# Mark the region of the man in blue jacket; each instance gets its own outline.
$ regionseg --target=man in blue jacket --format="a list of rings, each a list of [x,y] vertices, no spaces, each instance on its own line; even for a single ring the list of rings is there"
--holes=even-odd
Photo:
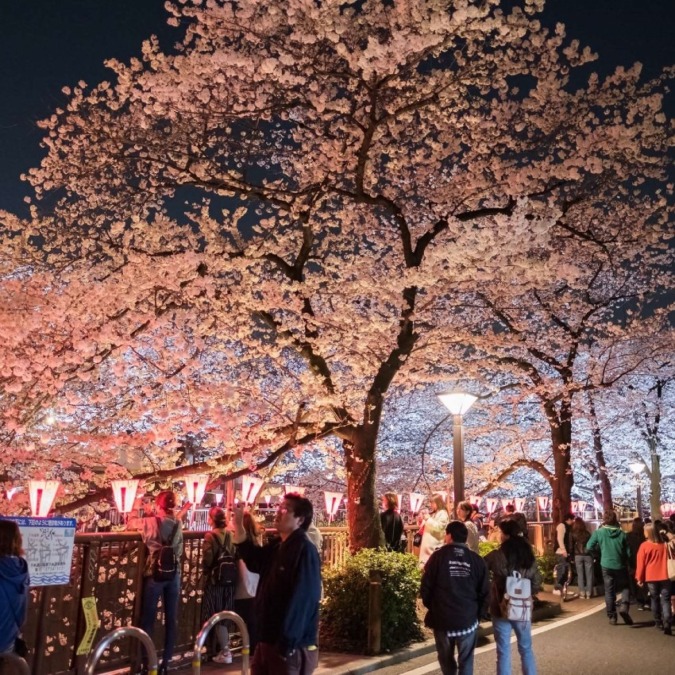
[[[28,603],[29,576],[27,562],[23,557],[22,540],[18,525],[14,521],[6,520],[0,520],[0,653],[14,652],[16,640],[26,619]]]
[[[446,527],[445,545],[435,551],[425,565],[421,586],[421,594],[424,605],[429,610],[424,623],[434,630],[438,659],[443,675],[455,674],[470,675],[473,671],[474,650],[480,618],[483,614],[487,603],[489,588],[487,567],[481,556],[469,549],[467,545],[468,531],[466,525],[459,521],[451,521]],[[456,661],[454,653],[456,647],[459,655]]]
[[[248,569],[261,575],[254,604],[258,625],[259,640],[251,664],[251,675],[310,675],[318,665],[317,639],[321,588],[320,561],[317,549],[305,533],[312,522],[313,510],[311,502],[298,494],[291,493],[284,496],[274,520],[280,538],[260,548],[247,540],[243,524],[244,509],[240,506],[236,508],[234,517],[235,531],[234,541]]]

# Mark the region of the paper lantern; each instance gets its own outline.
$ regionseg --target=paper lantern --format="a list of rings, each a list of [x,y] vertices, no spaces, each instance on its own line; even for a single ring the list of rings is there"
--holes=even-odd
[[[577,503],[577,510],[580,515],[583,516],[585,512],[586,508],[588,504],[586,501],[579,500]]]
[[[137,492],[139,481],[138,479],[112,480],[112,487],[114,499],[119,513],[128,514],[133,508]]]
[[[19,489],[19,487],[11,487],[13,488],[9,488],[6,492],[7,495],[7,499],[11,501],[14,495]]]
[[[466,497],[466,501],[467,501],[472,505],[478,506],[480,502],[481,498],[479,496],[473,495],[467,495]]]
[[[215,500],[217,505],[219,505],[223,502],[224,494],[221,492],[215,492],[214,495]]]
[[[447,500],[447,495],[448,495],[447,491],[439,490],[435,491],[434,492],[435,495],[440,495],[445,503]]]
[[[254,504],[257,496],[263,484],[263,480],[257,477],[247,475],[242,477],[242,498],[245,504]]]
[[[490,514],[494,512],[499,502],[499,498],[486,498],[486,504],[488,513]]]
[[[526,502],[526,498],[515,498],[514,500],[516,511],[521,512],[524,510]]]
[[[502,508],[505,510],[507,505],[513,504],[513,500],[509,498],[502,498],[501,501]]]
[[[326,508],[326,510],[329,516],[329,522],[332,522],[333,518],[336,514],[340,505],[343,495],[341,492],[333,492],[325,491],[324,493]]]
[[[194,506],[196,506],[200,504],[204,496],[209,478],[209,474],[195,474],[185,477],[187,495],[190,503]]]
[[[424,501],[425,496],[423,494],[410,492],[409,495],[410,507],[411,513],[417,513],[419,512]]]
[[[578,511],[578,501],[575,500],[571,502],[571,510],[573,513]]]
[[[284,487],[284,494],[295,493],[301,495],[299,496],[304,496],[305,492],[305,488],[300,486],[286,484]]]
[[[46,517],[51,509],[53,503],[58,489],[60,485],[60,481],[56,480],[31,480],[29,483],[29,491],[31,510],[33,517]]]
[[[401,510],[402,508],[402,502],[403,494],[397,494],[398,504],[398,509]]]
[[[549,501],[549,497],[545,496],[539,496],[538,495],[537,500],[538,505],[541,510],[546,511],[548,507]]]
[[[267,494],[264,497],[265,503],[266,501],[266,505],[269,509],[271,500],[271,495]]]

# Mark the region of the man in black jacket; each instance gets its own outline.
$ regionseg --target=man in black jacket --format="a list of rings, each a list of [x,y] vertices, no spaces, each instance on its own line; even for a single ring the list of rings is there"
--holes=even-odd
[[[471,675],[473,668],[474,651],[479,620],[483,614],[488,598],[489,588],[487,568],[482,558],[467,547],[468,529],[461,521],[451,521],[446,528],[445,545],[435,551],[426,563],[421,585],[421,597],[428,612],[424,623],[434,630],[438,659],[443,675]],[[458,654],[457,661],[454,654],[456,646]]]
[[[312,520],[314,510],[310,501],[297,494],[287,494],[279,507],[274,521],[280,538],[260,548],[247,540],[243,524],[243,507],[236,507],[234,520],[235,528],[234,542],[248,569],[261,575],[254,603],[258,626],[259,639],[251,665],[251,675],[311,675],[318,663],[317,637],[321,589],[320,560],[316,547],[309,539],[306,532]]]

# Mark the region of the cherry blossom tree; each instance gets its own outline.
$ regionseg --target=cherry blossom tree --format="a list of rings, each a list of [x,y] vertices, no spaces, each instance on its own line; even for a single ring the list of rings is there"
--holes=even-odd
[[[669,125],[662,108],[663,79],[642,83],[639,65],[602,79],[591,75],[585,88],[572,91],[568,72],[593,60],[590,50],[566,39],[562,25],[548,31],[537,19],[539,0],[512,3],[429,0],[416,2],[314,3],[305,0],[167,3],[171,19],[185,34],[172,52],[163,53],[154,37],[143,44],[143,57],[126,64],[109,61],[115,81],[64,89],[68,101],[43,123],[47,155],[27,176],[37,193],[30,230],[40,256],[59,272],[71,317],[79,302],[86,318],[70,331],[78,337],[64,354],[84,392],[96,372],[146,381],[125,401],[123,386],[111,423],[123,409],[159,437],[161,452],[176,450],[175,426],[194,433],[196,424],[169,423],[168,417],[199,418],[216,448],[241,429],[254,436],[248,468],[275,438],[280,452],[331,433],[342,441],[348,490],[351,547],[376,546],[381,540],[375,489],[377,440],[386,395],[393,383],[405,388],[438,376],[437,359],[456,374],[458,346],[492,354],[530,378],[550,420],[560,504],[569,502],[569,426],[573,379],[568,377],[591,320],[607,321],[623,295],[621,265],[612,266],[615,239],[629,247],[618,216],[631,217],[633,250],[641,241],[649,251],[663,245],[664,161]],[[530,313],[534,323],[579,336],[564,362],[539,344],[533,357],[563,378],[561,388],[517,352]],[[554,312],[585,292],[595,304],[589,316],[573,326]],[[228,414],[218,415],[213,399],[226,381]],[[229,398],[245,368],[250,368],[249,391]],[[200,408],[185,383],[202,384]]]

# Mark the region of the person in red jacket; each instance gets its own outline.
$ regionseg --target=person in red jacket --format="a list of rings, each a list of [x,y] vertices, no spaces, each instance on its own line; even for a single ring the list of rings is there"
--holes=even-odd
[[[647,539],[639,548],[637,558],[637,566],[635,576],[639,586],[643,586],[646,582],[649,589],[652,611],[655,621],[655,626],[663,631],[667,635],[672,635],[672,616],[670,598],[670,582],[667,572],[667,544],[661,540],[659,528],[660,524],[658,520],[655,524],[649,523],[644,526],[644,533]]]

